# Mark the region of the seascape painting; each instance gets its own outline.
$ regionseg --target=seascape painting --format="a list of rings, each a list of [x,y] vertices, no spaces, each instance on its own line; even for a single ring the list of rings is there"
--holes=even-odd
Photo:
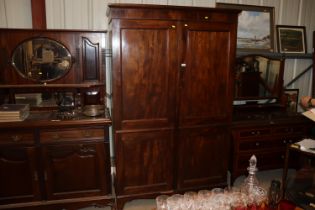
[[[274,50],[274,14],[274,7],[269,7],[249,5],[236,4],[220,3],[216,3],[216,7],[220,8],[237,9],[241,10],[240,14],[238,18],[237,46],[238,50],[247,51],[254,51],[261,52],[259,51],[273,52]]]
[[[264,49],[266,50],[271,49],[270,24],[270,12],[246,11],[242,11],[239,17],[239,21],[237,39],[237,48],[256,49]]]

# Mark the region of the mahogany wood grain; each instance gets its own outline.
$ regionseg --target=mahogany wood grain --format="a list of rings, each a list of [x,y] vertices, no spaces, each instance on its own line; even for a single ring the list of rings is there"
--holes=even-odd
[[[26,85],[39,84],[37,82],[21,77],[13,66],[10,61],[10,57],[17,46],[24,41],[36,37],[47,37],[60,43],[68,49],[72,57],[73,61],[71,68],[67,74],[59,79],[46,82],[48,84],[72,84],[89,83],[87,84],[105,83],[105,72],[101,70],[105,70],[105,64],[103,59],[101,59],[103,46],[101,44],[105,38],[105,31],[85,31],[63,30],[39,30],[17,29],[0,29],[0,46],[2,58],[0,62],[0,65],[3,69],[0,74],[0,85]],[[88,79],[84,78],[84,75],[90,74],[85,66],[90,66],[92,70],[92,77]],[[85,42],[93,43],[94,44],[87,49]],[[90,48],[94,50],[92,54]]]
[[[32,21],[33,29],[45,29],[47,28],[46,21],[46,9],[45,0],[31,0],[32,16]]]
[[[35,147],[6,147],[0,146],[0,183],[1,187],[0,192],[0,205],[18,202],[28,202],[37,201],[41,199],[39,180],[39,165],[37,161],[36,155],[37,151]]]
[[[313,31],[313,72],[312,76],[313,74],[312,81],[312,97],[315,98],[315,70],[314,66],[315,60],[315,31]]]
[[[43,209],[47,210],[58,209],[65,209],[72,210],[92,206],[99,207],[109,205],[115,207],[115,199],[111,192],[112,188],[110,169],[109,138],[108,128],[111,123],[110,117],[106,114],[95,117],[88,117],[78,113],[73,119],[60,120],[55,109],[46,109],[44,110],[31,110],[28,118],[23,121],[13,122],[0,122],[0,209]],[[105,61],[104,50],[105,31],[46,30],[10,29],[0,29],[0,100],[3,104],[8,99],[10,103],[15,103],[14,94],[19,93],[68,92],[81,93],[82,105],[91,104],[105,104]],[[62,78],[42,84],[25,79],[18,74],[11,64],[10,57],[18,44],[33,37],[47,37],[62,43],[72,54],[74,62],[69,72]]]
[[[159,193],[168,192],[176,192],[187,189],[197,189],[213,186],[222,186],[226,184],[226,174],[228,169],[230,128],[232,116],[233,84],[233,74],[236,46],[237,10],[232,10],[184,7],[120,4],[110,4],[108,13],[110,28],[112,52],[113,117],[117,174],[116,190],[118,197],[118,210],[124,206],[120,203],[132,198],[155,196]]]
[[[232,130],[233,142],[233,157],[231,158],[232,180],[241,175],[246,175],[247,171],[248,161],[253,154],[255,154],[258,160],[258,166],[259,170],[265,170],[278,168],[282,168],[284,163],[285,151],[287,144],[291,144],[304,138],[309,138],[312,122],[300,115],[292,116],[283,114],[283,116],[275,116],[266,120],[260,119],[234,120],[234,126]]]

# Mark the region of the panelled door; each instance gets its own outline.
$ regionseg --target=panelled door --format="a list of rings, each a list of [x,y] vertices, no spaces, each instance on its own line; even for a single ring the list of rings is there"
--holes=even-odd
[[[176,111],[175,103],[176,99],[177,65],[177,30],[176,22],[170,21],[128,20],[112,20],[120,22],[113,24],[112,32],[114,37],[120,37],[113,40],[113,98],[115,105],[113,113],[115,130],[115,140],[117,172],[117,191],[118,195],[124,194],[146,192],[169,190],[173,188],[173,151],[174,131]]]
[[[228,167],[229,151],[229,123],[231,122],[232,104],[232,92],[233,78],[232,65],[235,54],[235,43],[232,38],[235,37],[236,29],[235,25],[223,23],[191,22],[183,23],[183,34],[181,63],[179,113],[179,138],[177,139],[178,151],[178,187],[180,188],[209,186],[226,182],[226,175]]]

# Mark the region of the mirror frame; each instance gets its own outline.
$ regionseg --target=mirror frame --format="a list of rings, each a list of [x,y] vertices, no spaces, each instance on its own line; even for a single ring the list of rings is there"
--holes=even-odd
[[[247,55],[242,55],[237,57],[235,67],[235,79],[234,90],[235,88],[234,95],[234,100],[233,104],[236,105],[256,105],[260,106],[267,105],[277,105],[281,104],[281,101],[283,93],[283,85],[284,81],[283,79],[285,60],[282,58],[277,58],[260,54],[245,54]],[[265,58],[271,60],[280,62],[278,79],[277,82],[278,83],[276,87],[275,91],[272,96],[267,96],[263,97],[258,95],[256,96],[249,96],[237,97],[236,93],[237,89],[237,77],[237,73],[241,67],[240,65],[243,60],[247,57],[257,57],[257,56]]]
[[[74,58],[69,49],[62,43],[61,42],[51,38],[42,36],[36,36],[28,38],[22,41],[18,44],[16,46],[13,50],[10,59],[11,64],[19,75],[25,79],[40,83],[44,83],[54,81],[59,79],[65,76],[71,69],[74,62]],[[42,67],[42,65],[47,64],[55,71],[60,69],[56,66],[66,60],[67,62],[68,60],[68,65],[61,74],[57,74],[57,76],[51,78],[43,79],[34,78],[34,77],[26,75],[24,72],[31,72],[29,71],[24,69],[22,70],[16,65],[15,58],[18,53],[20,48],[24,48],[24,45],[29,42],[36,40],[41,40],[46,41],[54,44],[51,44],[51,46],[55,46],[55,49],[63,49],[66,56],[61,57],[61,62],[59,62],[55,65],[56,61],[55,52],[47,53],[47,59],[46,63],[41,64],[41,63],[36,65],[41,67],[39,69],[40,74],[41,73]],[[34,64],[33,66],[32,61],[33,60],[29,59],[31,64],[31,71],[35,65]],[[32,47],[32,51],[33,53],[35,49],[33,45]],[[43,55],[42,56],[41,60],[44,60]],[[38,57],[34,57],[37,58],[38,60]],[[53,56],[52,58],[50,57]],[[67,58],[69,59],[64,59]],[[50,60],[53,59],[52,61]]]

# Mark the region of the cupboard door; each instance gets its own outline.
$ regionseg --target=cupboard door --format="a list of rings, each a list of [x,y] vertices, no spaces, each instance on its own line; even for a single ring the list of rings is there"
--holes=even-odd
[[[45,166],[44,175],[45,183],[48,199],[70,198],[74,197],[89,196],[104,195],[110,193],[110,184],[109,157],[108,144],[105,148],[103,141],[98,143],[67,144],[57,145],[47,145],[43,146],[44,168]]]
[[[163,191],[169,190],[173,188],[173,162],[174,158],[173,147],[173,130],[165,130],[161,131],[155,130],[146,130],[148,131],[123,133],[116,136],[116,150],[117,164],[116,162],[117,170],[117,181],[116,183],[118,195],[143,193]]]
[[[221,127],[204,127],[185,129],[180,130],[179,138],[177,143],[178,147],[178,189],[206,187],[220,185],[225,185],[227,180],[226,179],[227,175],[229,152],[229,141],[228,128],[225,126]]]
[[[181,63],[185,64],[181,72],[180,95],[180,111],[179,115],[180,119],[179,126],[202,124],[207,123],[225,123],[231,121],[232,111],[233,64],[235,55],[236,29],[236,25],[223,23],[187,22],[187,26],[183,26],[183,41],[181,46],[183,53]]]
[[[115,130],[174,126],[175,108],[175,89],[177,66],[176,62],[177,56],[177,47],[176,26],[174,22],[170,21],[128,20],[119,20],[119,23],[113,25],[113,37],[115,37],[113,43],[113,95],[114,111]],[[115,28],[117,24],[120,27]]]
[[[31,147],[20,148],[8,147],[1,147],[0,152],[0,204],[3,204],[19,202],[24,202],[40,200],[40,193],[38,177],[38,165],[36,161],[36,155],[35,148]]]

